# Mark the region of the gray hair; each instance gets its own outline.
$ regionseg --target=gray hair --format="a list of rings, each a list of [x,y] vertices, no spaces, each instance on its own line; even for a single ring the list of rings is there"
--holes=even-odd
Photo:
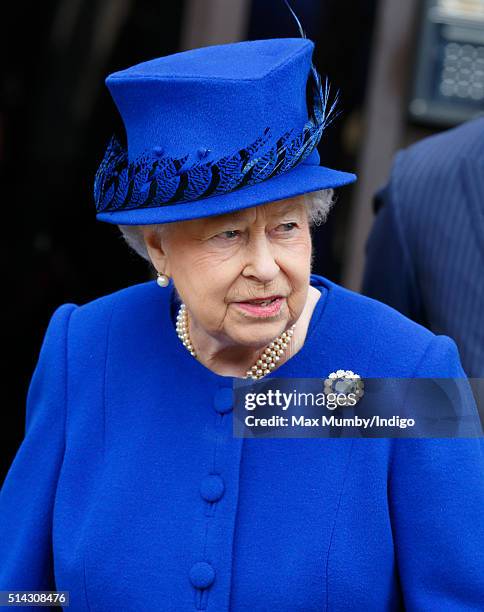
[[[325,222],[330,211],[336,200],[333,189],[324,189],[297,196],[304,199],[307,209],[308,219],[310,227],[319,226]],[[130,248],[141,257],[151,263],[146,247],[142,229],[144,225],[117,225],[121,232],[122,236]],[[169,227],[170,223],[165,224],[151,225],[151,227],[155,227],[160,233]]]

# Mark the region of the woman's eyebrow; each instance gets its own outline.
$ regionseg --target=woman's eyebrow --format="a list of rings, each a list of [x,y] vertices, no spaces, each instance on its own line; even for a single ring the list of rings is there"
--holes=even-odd
[[[246,221],[250,214],[250,207],[249,209],[241,210],[221,215],[217,215],[212,217],[207,217],[207,222],[211,225],[215,225]]]
[[[243,219],[231,216],[214,218],[209,221],[200,224],[199,231],[204,232],[213,232],[218,230],[222,228],[226,228],[241,223]]]
[[[300,210],[300,206],[299,204],[294,202],[290,202],[285,205],[282,205],[275,210],[273,212],[271,216],[281,216],[287,214],[287,212],[299,212]]]
[[[230,214],[232,215],[220,216],[209,221],[208,224],[210,227],[229,224],[234,223],[239,223],[245,219],[242,216]]]
[[[222,225],[224,226],[231,223],[238,223],[246,221],[248,216],[249,216],[246,210],[241,210],[225,215],[219,215],[211,217],[207,217],[205,222],[207,227],[212,229]],[[296,202],[289,202],[279,206],[273,210],[269,209],[269,217],[272,218],[283,216],[289,212],[300,212],[300,205]]]

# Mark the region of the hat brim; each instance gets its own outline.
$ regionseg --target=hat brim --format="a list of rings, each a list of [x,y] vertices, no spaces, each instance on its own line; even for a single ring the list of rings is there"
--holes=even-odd
[[[320,166],[301,164],[292,170],[271,179],[227,193],[189,202],[146,208],[97,213],[96,220],[121,225],[143,225],[165,223],[195,219],[211,216],[225,214],[274,201],[286,199],[307,193],[323,189],[335,188],[352,183],[357,179],[356,175]]]

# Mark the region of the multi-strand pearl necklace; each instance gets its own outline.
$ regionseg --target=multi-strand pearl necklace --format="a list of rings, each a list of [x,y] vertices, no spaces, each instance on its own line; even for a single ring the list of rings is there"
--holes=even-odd
[[[260,379],[274,369],[284,354],[290,342],[294,332],[295,323],[289,328],[272,341],[264,350],[256,362],[246,373],[245,378]],[[197,358],[197,355],[190,338],[186,305],[182,303],[177,314],[176,329],[178,336],[191,355]]]

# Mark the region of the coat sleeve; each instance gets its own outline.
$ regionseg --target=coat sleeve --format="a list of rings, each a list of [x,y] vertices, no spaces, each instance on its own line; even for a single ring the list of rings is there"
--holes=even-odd
[[[66,393],[67,379],[67,330],[70,317],[77,305],[66,303],[56,309],[49,322],[27,393],[26,408],[25,435],[7,474],[0,493],[0,590],[55,590],[52,543],[52,516],[58,478],[63,459],[65,443]]]
[[[405,606],[405,610],[417,611],[430,610],[444,610],[448,612],[481,611],[484,600],[484,580],[482,574],[484,563],[484,442],[482,438],[393,439],[389,479],[389,503],[396,558]],[[418,377],[464,377],[455,343],[447,336],[436,336],[432,340],[419,367]]]

